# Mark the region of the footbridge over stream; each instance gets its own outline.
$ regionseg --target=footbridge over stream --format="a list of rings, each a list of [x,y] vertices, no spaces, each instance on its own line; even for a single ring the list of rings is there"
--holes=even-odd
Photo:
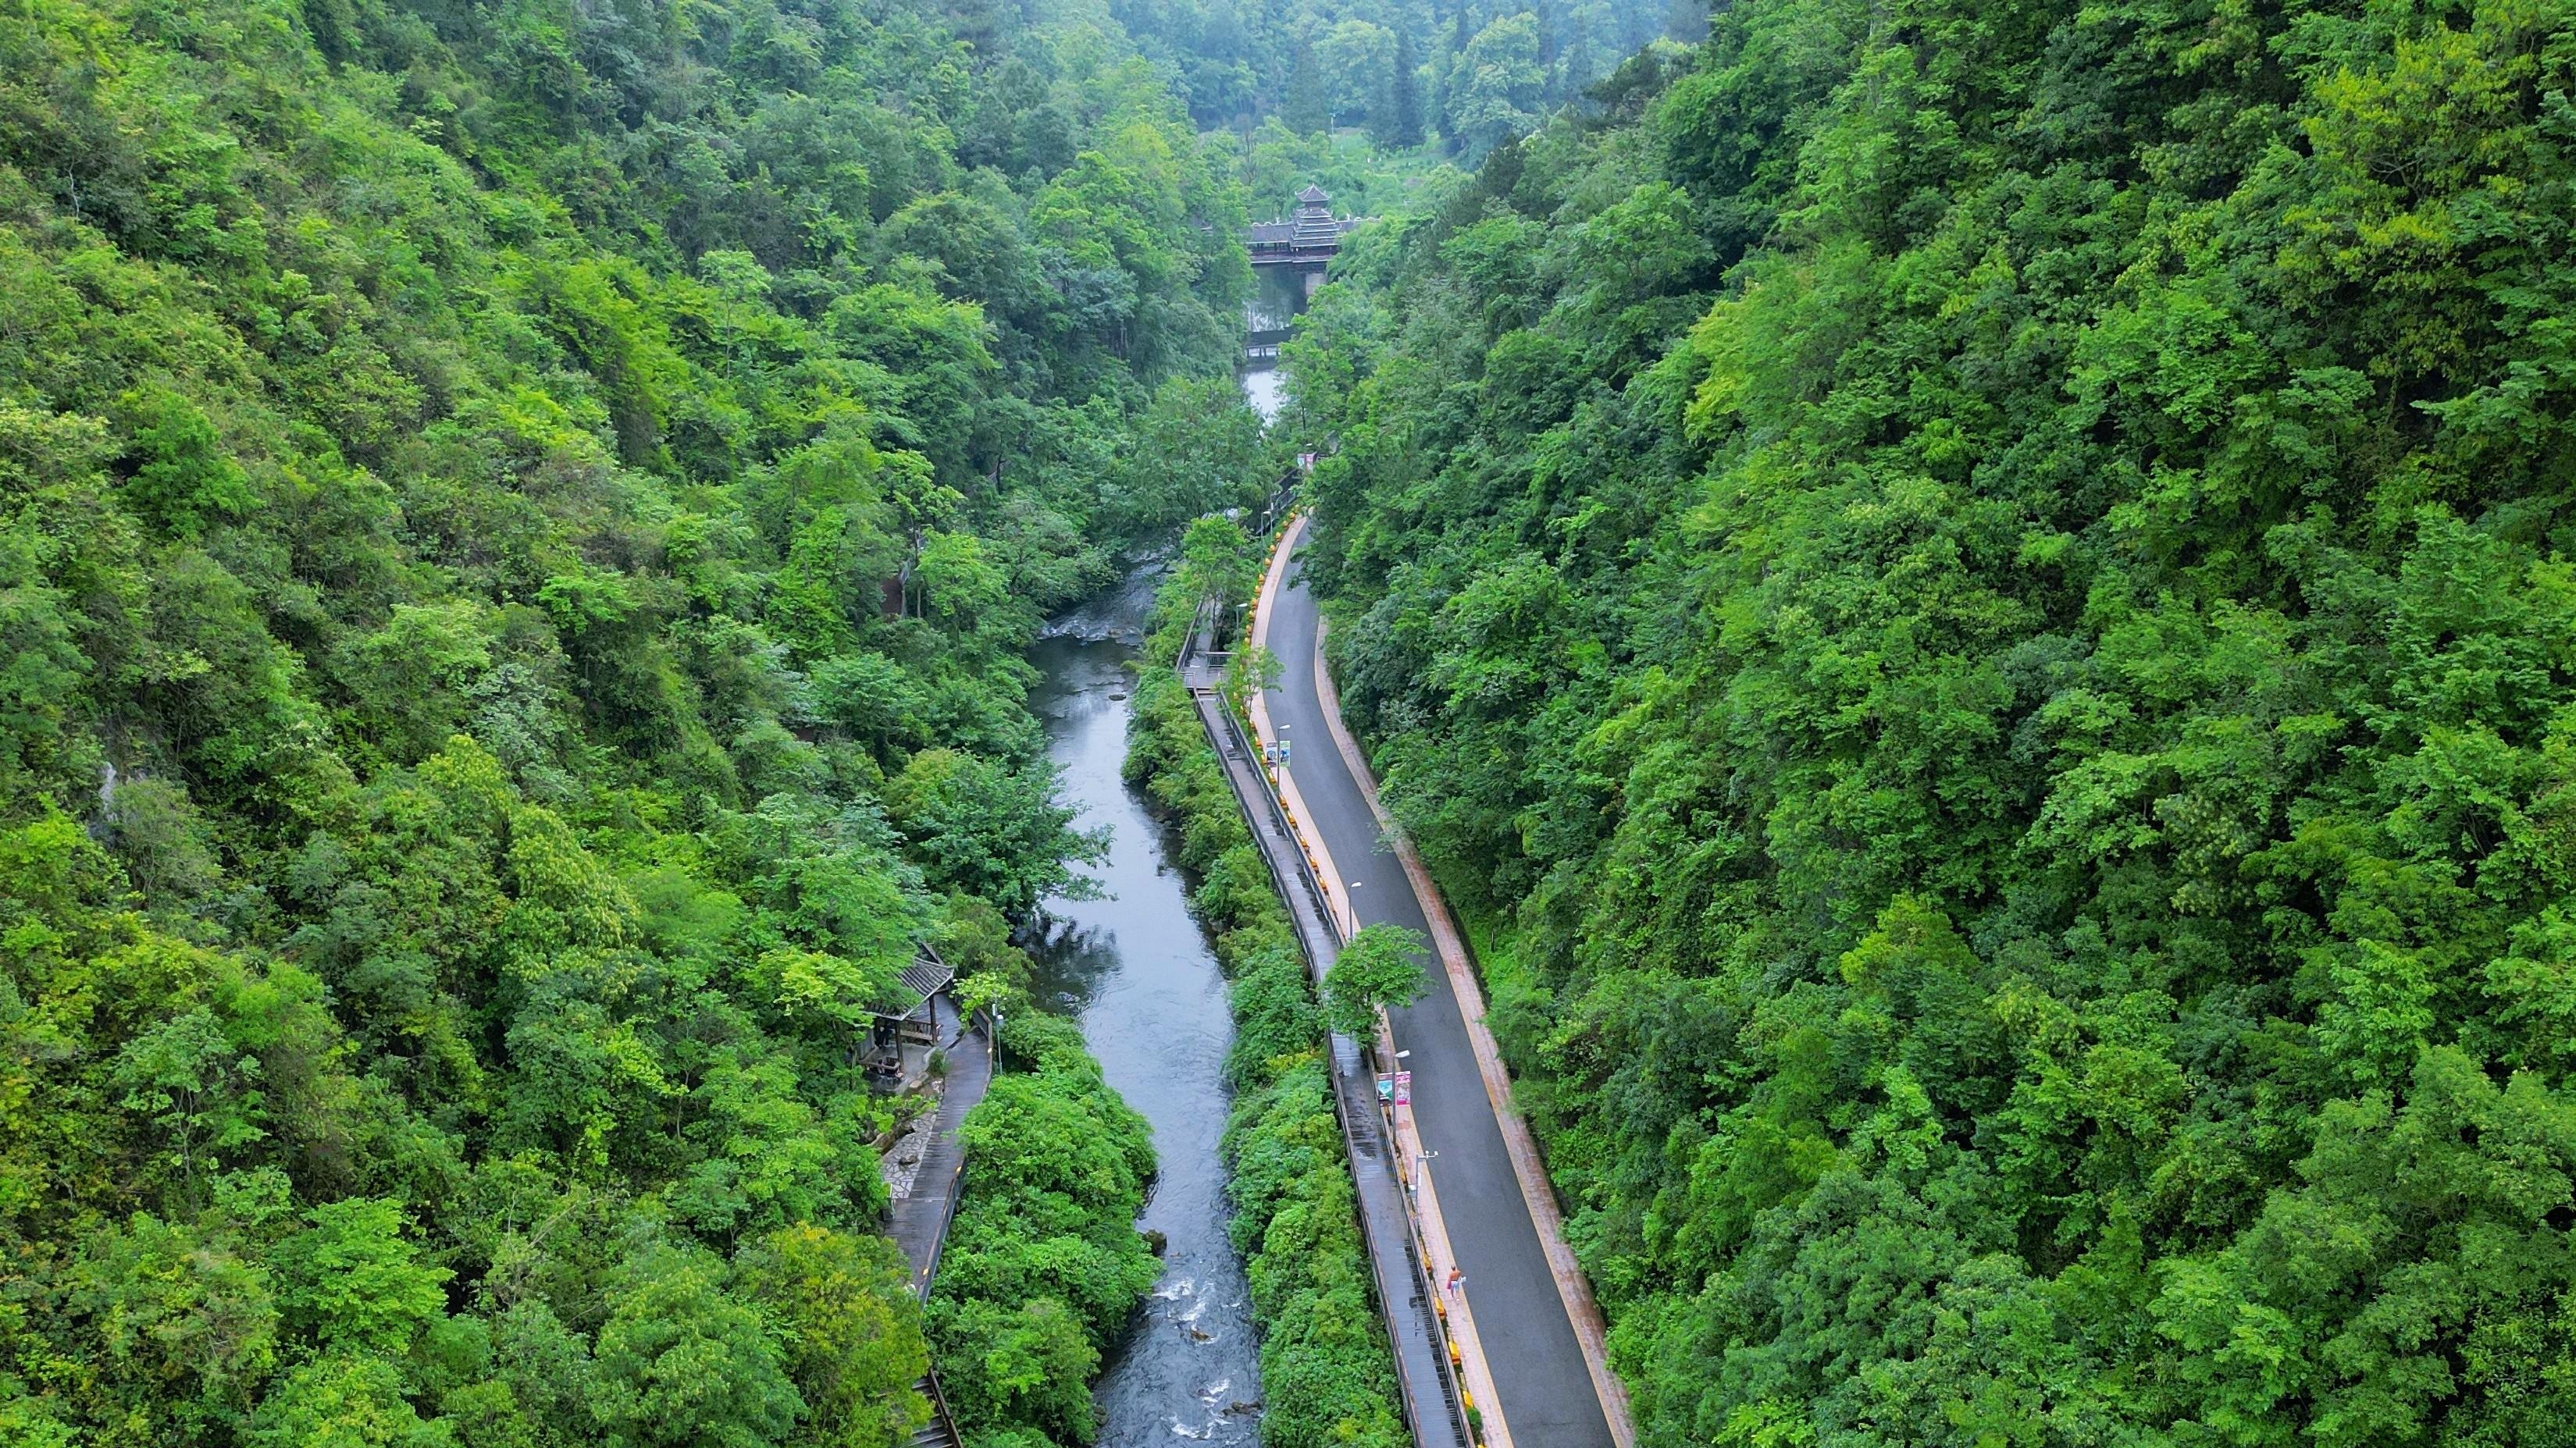
[[[1322,285],[1343,238],[1365,218],[1334,214],[1328,193],[1311,183],[1297,194],[1295,212],[1288,217],[1250,224],[1246,242],[1257,283],[1255,299],[1247,306],[1246,368],[1257,369],[1276,364],[1279,346],[1290,337],[1293,319]]]

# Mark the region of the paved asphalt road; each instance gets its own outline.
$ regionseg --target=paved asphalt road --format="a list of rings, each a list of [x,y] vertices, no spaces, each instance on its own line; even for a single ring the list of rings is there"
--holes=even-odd
[[[1427,1149],[1437,1154],[1430,1171],[1515,1448],[1613,1448],[1612,1435],[1514,1173],[1446,974],[1434,961],[1426,973],[1432,990],[1418,1005],[1392,1013],[1397,1048],[1409,1051],[1415,1123]],[[1292,740],[1291,770],[1315,827],[1345,878],[1332,884],[1355,905],[1361,924],[1390,921],[1428,935],[1423,911],[1398,860],[1381,842],[1374,816],[1327,730],[1313,677],[1317,611],[1294,562],[1271,614],[1267,645],[1282,664],[1283,684],[1268,695],[1271,715]]]

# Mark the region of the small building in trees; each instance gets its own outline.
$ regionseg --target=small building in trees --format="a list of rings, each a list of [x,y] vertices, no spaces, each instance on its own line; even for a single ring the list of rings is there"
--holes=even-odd
[[[901,972],[899,994],[882,1010],[871,1013],[859,1061],[869,1078],[895,1088],[918,1079],[926,1072],[930,1056],[957,1034],[963,1021],[952,991],[956,973],[929,946],[921,945],[913,962]]]

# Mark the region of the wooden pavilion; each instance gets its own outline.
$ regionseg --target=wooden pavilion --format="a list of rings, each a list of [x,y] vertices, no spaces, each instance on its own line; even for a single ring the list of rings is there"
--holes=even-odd
[[[867,1037],[861,1048],[861,1066],[871,1078],[893,1086],[917,1077],[926,1068],[930,1054],[940,1049],[961,1025],[961,1015],[950,993],[956,974],[929,946],[921,945],[913,962],[901,972],[899,996],[886,1010],[871,1013]]]

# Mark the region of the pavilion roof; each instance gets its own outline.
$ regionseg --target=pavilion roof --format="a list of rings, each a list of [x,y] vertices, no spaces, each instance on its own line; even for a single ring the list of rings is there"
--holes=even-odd
[[[887,1009],[870,1012],[879,1019],[904,1019],[918,1013],[931,997],[947,987],[955,979],[955,972],[926,945],[921,945],[913,962],[900,973],[900,987]]]

